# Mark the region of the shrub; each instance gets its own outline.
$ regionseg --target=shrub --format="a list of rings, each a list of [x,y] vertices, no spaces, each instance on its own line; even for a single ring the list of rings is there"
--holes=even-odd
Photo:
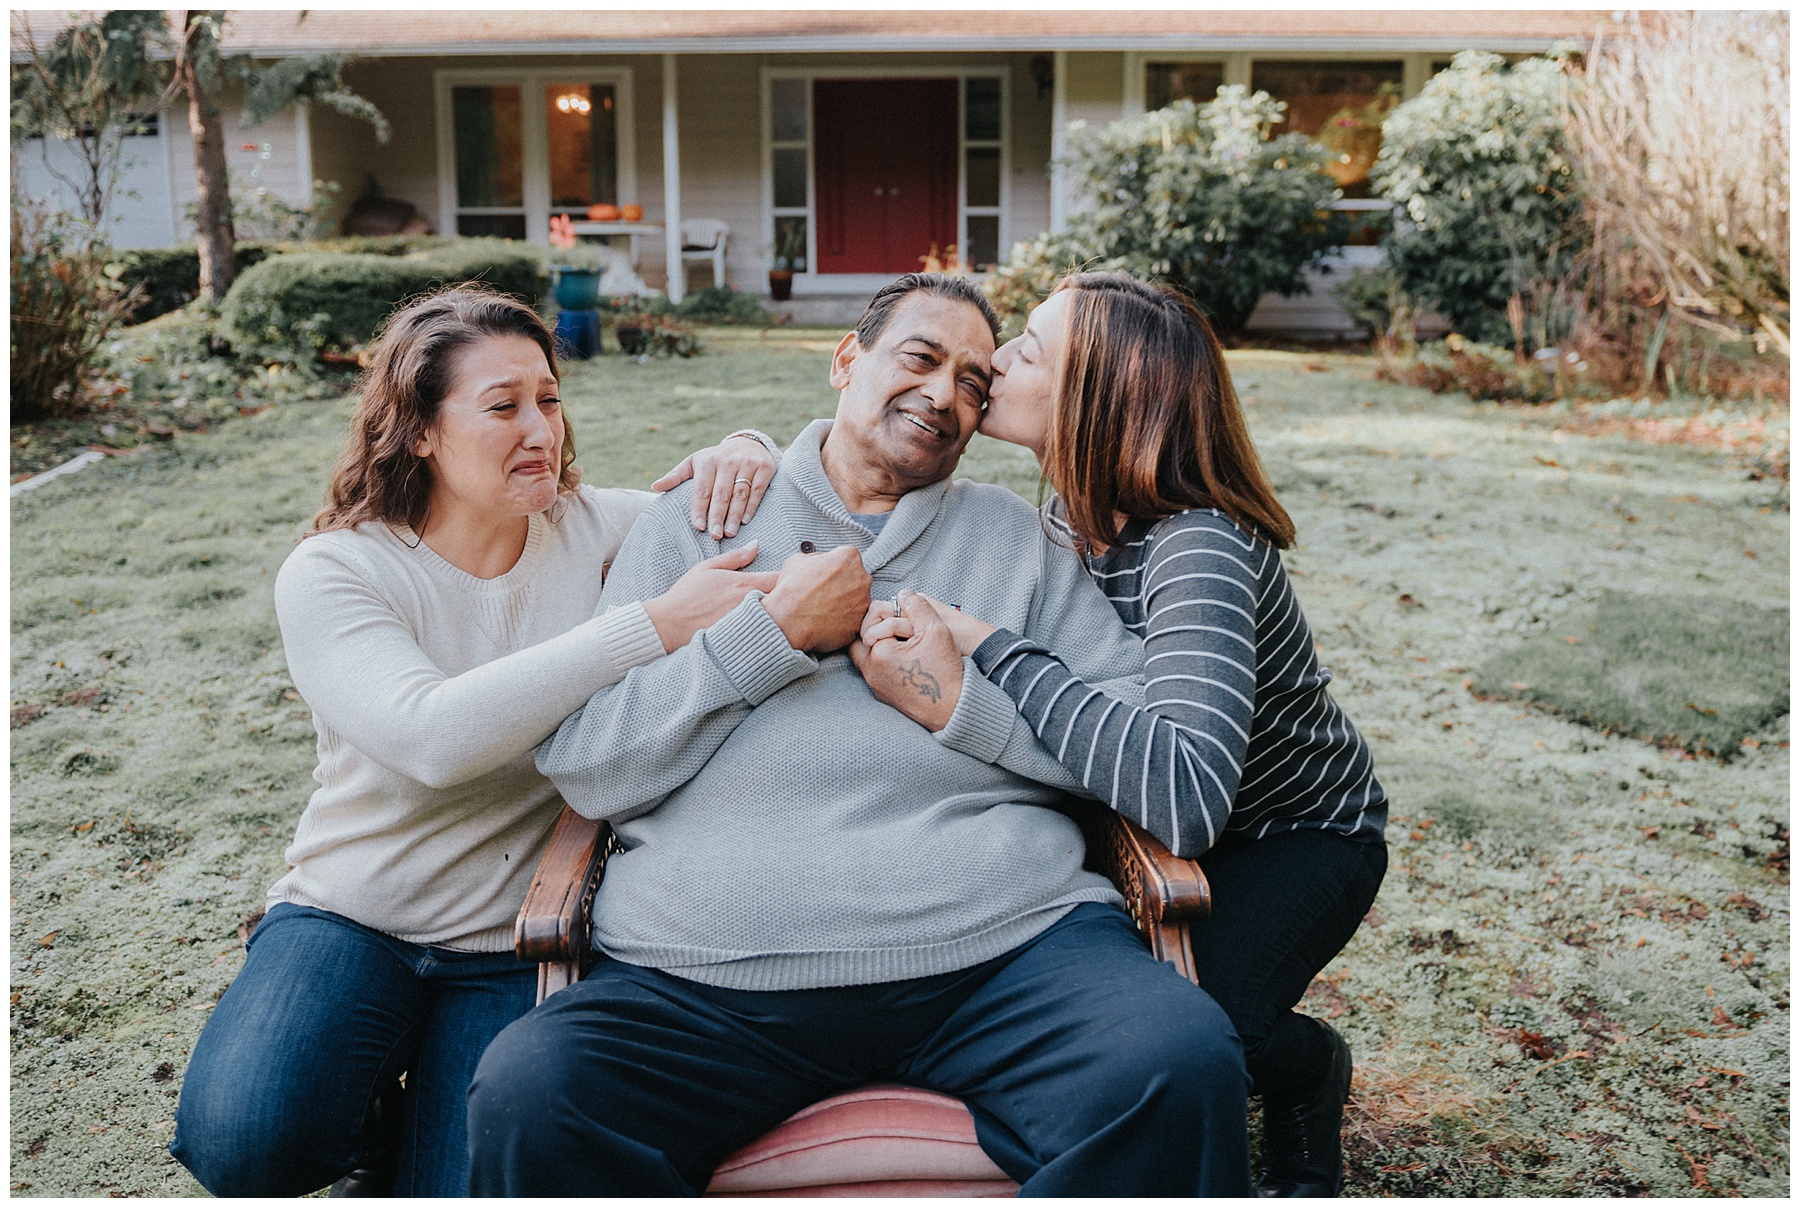
[[[1383,244],[1404,292],[1447,317],[1459,333],[1493,344],[1541,346],[1557,342],[1572,320],[1559,290],[1587,236],[1563,124],[1564,83],[1562,63],[1538,57],[1509,67],[1498,55],[1463,51],[1414,98],[1397,107],[1384,124],[1384,143],[1370,178],[1378,194],[1397,203],[1396,223]],[[1516,330],[1507,313],[1509,298],[1520,297],[1523,311],[1515,304]]]
[[[1265,94],[1230,85],[1205,105],[1182,100],[1165,109],[1119,121],[1096,133],[1077,132],[1063,165],[1086,206],[1071,218],[1066,234],[1016,246],[1001,269],[1000,295],[1012,306],[1073,263],[1098,268],[1121,268],[1147,278],[1160,279],[1190,294],[1224,337],[1240,334],[1259,298],[1268,291],[1291,295],[1307,290],[1302,274],[1342,241],[1346,224],[1327,209],[1340,194],[1325,170],[1327,151],[1299,133],[1266,137],[1286,107]]]
[[[190,244],[166,248],[133,249],[116,252],[106,271],[124,288],[139,288],[140,296],[127,321],[134,323],[142,322],[181,308],[199,295],[199,262],[196,248]],[[240,240],[235,249],[239,271],[256,265],[279,248],[267,244]]]
[[[712,324],[737,324],[766,326],[773,320],[770,312],[764,309],[756,296],[738,291],[727,285],[708,287],[691,294],[674,307],[674,313],[697,322]]]
[[[135,293],[120,290],[103,272],[112,252],[103,238],[83,221],[14,195],[10,243],[11,269],[11,416],[14,423],[50,416],[65,416],[81,408],[85,378],[103,342],[135,302]]]
[[[498,239],[457,240],[403,256],[302,251],[270,258],[239,276],[221,310],[221,331],[240,354],[283,360],[311,360],[327,349],[349,351],[366,344],[396,305],[413,296],[450,284],[480,282],[535,306],[544,294],[545,272],[542,254],[531,246]]]

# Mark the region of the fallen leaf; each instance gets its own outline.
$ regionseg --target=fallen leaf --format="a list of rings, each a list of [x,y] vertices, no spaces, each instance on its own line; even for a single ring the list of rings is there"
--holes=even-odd
[[[53,947],[55,941],[60,934],[60,930],[52,931],[41,937],[38,942],[42,948],[49,949]]]
[[[1537,455],[1533,455],[1533,460],[1543,465],[1550,467],[1559,467],[1559,463],[1554,459],[1545,458]]]
[[[1582,643],[1584,639],[1578,636],[1572,635],[1566,635],[1563,640],[1567,643],[1573,645]]]

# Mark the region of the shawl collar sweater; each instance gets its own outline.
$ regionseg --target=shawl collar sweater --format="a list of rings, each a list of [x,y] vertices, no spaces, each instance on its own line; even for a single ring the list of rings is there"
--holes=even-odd
[[[904,980],[967,968],[1022,945],[1080,902],[1121,902],[1109,882],[1082,867],[1085,846],[1075,825],[1055,808],[1063,791],[1081,789],[1019,716],[1010,698],[965,661],[962,691],[949,724],[935,735],[875,698],[845,653],[816,658],[793,649],[752,592],[738,607],[683,648],[601,690],[540,749],[538,765],[579,813],[612,821],[625,849],[610,860],[596,908],[595,943],[608,955],[705,983],[747,990],[786,990]],[[1088,679],[1128,696],[1143,651],[1070,552],[1047,541],[1034,509],[1003,488],[961,481],[936,483],[901,497],[878,537],[854,520],[827,479],[819,456],[831,422],[818,420],[796,439],[756,516],[735,538],[718,543],[690,529],[685,486],[653,505],[622,548],[602,597],[603,610],[658,595],[695,562],[755,538],[761,542],[755,570],[775,570],[807,540],[821,551],[850,543],[861,551],[879,599],[911,586],[1074,654]]]

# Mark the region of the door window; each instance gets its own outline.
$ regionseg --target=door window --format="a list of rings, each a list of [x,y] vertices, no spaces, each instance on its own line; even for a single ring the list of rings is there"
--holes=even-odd
[[[456,85],[451,92],[455,158],[456,230],[459,235],[492,236],[521,239],[525,238],[525,216],[521,88],[515,85]]]

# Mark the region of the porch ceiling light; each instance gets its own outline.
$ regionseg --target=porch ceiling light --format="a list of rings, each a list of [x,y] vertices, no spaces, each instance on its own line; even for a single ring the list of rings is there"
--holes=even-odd
[[[569,114],[588,114],[592,108],[589,99],[577,93],[569,93],[556,98],[555,105],[559,111]]]

